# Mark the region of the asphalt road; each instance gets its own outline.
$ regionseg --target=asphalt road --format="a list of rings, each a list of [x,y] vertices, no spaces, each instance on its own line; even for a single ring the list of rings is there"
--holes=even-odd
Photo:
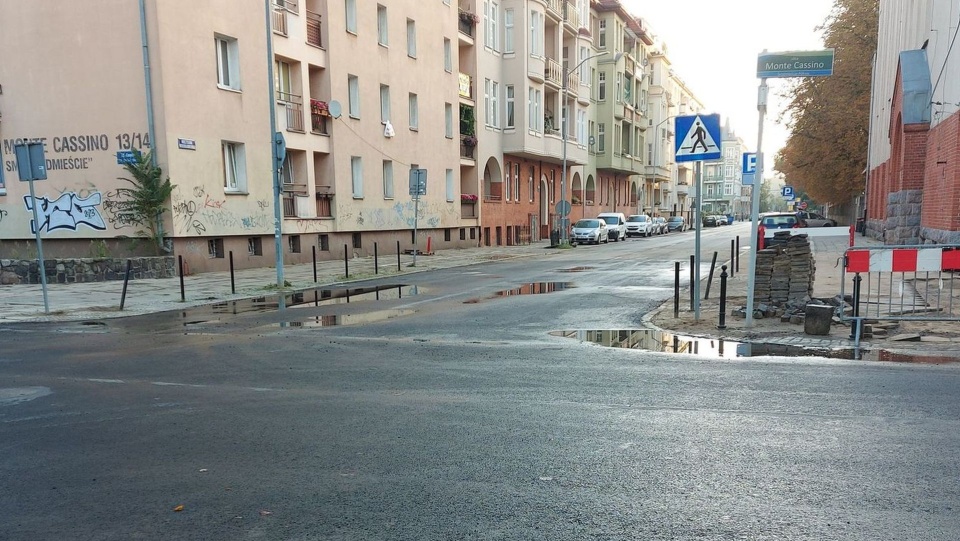
[[[401,299],[385,291],[379,301],[362,296],[307,302],[277,312],[269,301],[87,324],[5,326],[0,362],[0,539],[319,539],[326,540],[425,539],[816,539],[821,540],[960,539],[960,408],[958,368],[802,358],[709,359],[607,348],[549,335],[556,330],[632,328],[644,313],[672,294],[673,260],[688,257],[694,237],[690,233],[561,251],[538,260],[508,261],[406,276]],[[730,234],[722,228],[705,232],[705,249],[728,250]]]

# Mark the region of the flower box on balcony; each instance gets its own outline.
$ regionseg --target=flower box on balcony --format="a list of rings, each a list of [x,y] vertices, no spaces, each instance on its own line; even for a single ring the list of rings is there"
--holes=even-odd
[[[328,103],[320,100],[311,99],[310,102],[311,113],[316,115],[325,116],[330,116],[329,107]]]
[[[460,20],[465,23],[474,26],[480,22],[480,17],[473,13],[465,11],[460,11],[459,16]]]
[[[466,203],[476,203],[479,199],[477,195],[473,194],[461,194],[461,202]]]

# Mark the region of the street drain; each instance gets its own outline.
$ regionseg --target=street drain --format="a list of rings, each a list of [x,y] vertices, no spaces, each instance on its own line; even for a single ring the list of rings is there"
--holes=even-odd
[[[712,358],[733,358],[771,356],[796,357],[815,357],[856,360],[933,364],[943,364],[960,362],[960,357],[911,354],[880,349],[871,350],[848,348],[820,348],[764,342],[751,342],[689,336],[648,329],[630,329],[626,330],[592,330],[554,331],[550,335],[594,343],[607,347],[641,350],[655,352],[693,355]]]

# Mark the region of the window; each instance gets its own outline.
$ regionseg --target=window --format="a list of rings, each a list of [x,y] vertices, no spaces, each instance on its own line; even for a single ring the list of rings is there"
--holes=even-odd
[[[606,20],[601,19],[599,22],[598,43],[598,47],[601,49],[606,49]]]
[[[506,113],[505,128],[510,129],[515,128],[515,89],[514,85],[505,85],[505,102]]]
[[[320,234],[318,238],[319,249],[322,251],[329,251],[329,234]]]
[[[499,31],[497,25],[499,18],[499,7],[498,2],[491,0],[487,0],[485,3],[484,15],[485,33],[485,46],[495,51],[499,52]]]
[[[360,118],[360,102],[358,77],[353,75],[348,75],[348,113],[351,118]]]
[[[514,9],[505,9],[504,14],[504,53],[514,53]]]
[[[407,55],[412,58],[417,58],[416,31],[416,22],[410,19],[407,19]]]
[[[288,244],[289,252],[294,253],[301,253],[301,244],[300,240],[301,240],[299,235],[292,235],[288,237]]]
[[[484,122],[486,126],[491,126],[491,91],[492,83],[490,79],[484,79]]]
[[[281,165],[280,175],[282,184],[287,185],[295,184],[295,180],[291,156],[289,150]]]
[[[542,100],[542,94],[540,89],[528,88],[528,112],[529,116],[528,123],[528,128],[531,130],[542,133],[543,129]]]
[[[360,232],[354,232],[352,235],[352,247],[355,249],[362,249],[362,240]]]
[[[734,176],[734,166],[730,165],[726,165],[724,171],[724,178],[733,178]]]
[[[599,78],[598,83],[598,101],[605,101],[606,91],[606,72],[599,72],[598,75]]]
[[[452,109],[452,105],[448,103],[444,104],[445,124],[445,137],[449,139],[453,137],[453,124]]]
[[[210,258],[224,258],[224,244],[222,238],[214,238],[208,240],[208,254]]]
[[[393,161],[387,160],[383,160],[382,165],[383,193],[385,199],[393,199],[394,195]]]
[[[221,36],[216,36],[215,39],[217,56],[218,78],[218,86],[225,89],[240,90],[239,63],[239,49],[237,39]]]
[[[514,164],[514,171],[513,169],[515,195],[514,199],[519,202],[520,198],[520,178],[519,180],[520,172],[520,164]]]
[[[577,141],[579,145],[584,146],[587,142],[587,135],[586,131],[587,127],[586,122],[586,111],[582,110],[578,110],[576,113],[576,131]]]
[[[504,192],[505,196],[505,201],[511,201],[513,193],[512,172],[513,164],[507,161],[505,171],[505,188]]]
[[[444,38],[443,44],[444,60],[444,70],[449,73],[453,72],[452,71],[452,49],[451,40],[448,38]]]
[[[581,46],[579,49],[579,57],[578,62],[580,62],[580,80],[582,85],[588,84],[589,80],[589,62],[586,61],[589,55],[588,48]]]
[[[623,78],[621,73],[617,71],[616,76],[616,87],[615,100],[618,102],[622,101],[623,97]]]
[[[491,124],[493,128],[500,128],[499,103],[499,82],[493,81],[491,85],[491,117],[492,121]]]
[[[279,101],[285,101],[289,100],[291,92],[291,67],[289,63],[281,60],[276,60],[274,66],[275,90],[277,94],[276,99]]]
[[[598,123],[597,153],[601,153],[605,152],[605,123]]]
[[[387,8],[382,5],[377,5],[377,12],[378,34],[378,44],[384,46],[388,46],[388,27]]]
[[[345,0],[345,15],[346,31],[357,35],[357,19],[356,0]]]
[[[222,144],[222,149],[224,172],[224,187],[226,192],[242,192],[246,191],[245,159],[244,145],[240,143],[223,141]]]
[[[444,241],[446,242],[450,242],[452,237],[450,228],[446,228],[444,231]]]
[[[529,201],[533,203],[535,194],[534,185],[535,172],[536,170],[534,166],[531,166],[529,172],[528,183]]]
[[[731,184],[725,184],[724,187],[724,195],[729,196],[733,195],[733,185]]]
[[[380,85],[380,98],[381,118],[381,122],[384,123],[390,121],[390,91],[388,85]]]
[[[262,239],[258,237],[248,237],[248,255],[255,256],[262,256]]]
[[[419,129],[418,94],[410,93],[408,97],[409,121],[409,128],[415,131]]]
[[[363,197],[362,158],[357,156],[351,156],[351,163],[352,194],[353,198],[362,199]]]
[[[452,169],[446,169],[445,174],[445,178],[446,198],[447,202],[453,202],[455,197],[454,188],[454,175]]]
[[[539,12],[535,10],[531,10],[530,15],[530,52],[531,56],[539,57],[543,57],[544,53],[544,48],[543,27],[544,29],[543,13]]]

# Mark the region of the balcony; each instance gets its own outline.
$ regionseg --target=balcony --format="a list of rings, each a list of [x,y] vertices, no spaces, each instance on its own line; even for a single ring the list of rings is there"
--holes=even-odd
[[[275,6],[272,12],[271,18],[272,24],[272,29],[274,33],[283,36],[288,36],[287,23],[287,18],[288,12],[281,8]]]
[[[329,108],[328,103],[320,100],[310,99],[311,115],[311,132],[320,135],[329,135],[329,127],[328,125],[330,117]]]
[[[332,211],[333,205],[332,203],[334,195],[325,193],[323,194],[319,192],[319,185],[318,187],[318,191],[316,195],[317,213],[317,218],[332,218]]]
[[[479,17],[472,12],[460,10],[458,18],[458,29],[459,33],[472,38],[474,37],[474,30],[479,21]]]
[[[578,72],[570,72],[567,77],[567,88],[568,92],[575,96],[578,94],[580,85],[580,78]]]
[[[459,97],[474,100],[473,91],[473,80],[471,75],[460,72],[458,75]]]
[[[296,15],[299,13],[299,4],[298,0],[272,0],[272,4],[274,5],[274,9],[283,10]]]
[[[553,85],[557,88],[560,88],[562,84],[562,75],[563,69],[559,62],[551,58],[548,58],[544,69],[545,82]]]
[[[277,104],[285,107],[286,113],[286,129],[291,132],[304,133],[304,114],[302,97],[286,92],[277,91],[276,96]]]
[[[320,48],[323,48],[322,34],[322,22],[320,14],[307,10],[306,13],[307,31],[306,36],[306,42],[310,45]]]
[[[571,27],[575,31],[581,27],[580,14],[573,2],[566,1],[566,10],[567,15],[565,21],[566,24]]]
[[[460,159],[475,160],[477,141],[476,137],[471,135],[460,135]]]
[[[547,14],[558,20],[562,17],[563,0],[547,0]]]

